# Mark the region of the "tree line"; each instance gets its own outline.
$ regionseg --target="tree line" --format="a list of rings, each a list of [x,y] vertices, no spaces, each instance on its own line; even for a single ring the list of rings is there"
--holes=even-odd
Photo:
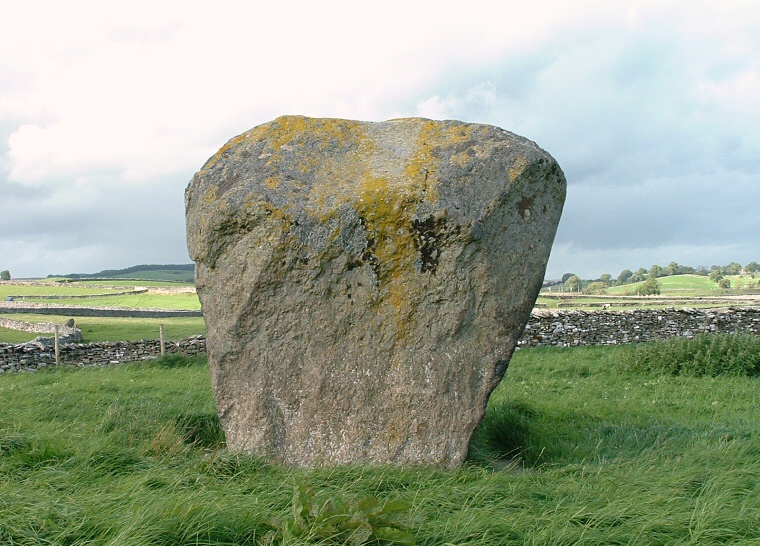
[[[657,278],[676,275],[691,274],[708,277],[722,288],[731,288],[730,280],[726,276],[747,274],[754,278],[756,273],[760,272],[760,265],[755,260],[743,266],[737,262],[732,262],[724,266],[714,265],[709,269],[703,265],[696,268],[672,262],[665,267],[655,264],[648,269],[641,267],[635,273],[629,269],[623,269],[614,281],[610,273],[602,274],[599,278],[585,281],[573,273],[564,274],[561,281],[567,291],[575,292],[600,293],[605,289],[611,286],[619,286],[629,284],[644,283],[637,288],[637,293],[641,295],[655,295],[661,293]]]

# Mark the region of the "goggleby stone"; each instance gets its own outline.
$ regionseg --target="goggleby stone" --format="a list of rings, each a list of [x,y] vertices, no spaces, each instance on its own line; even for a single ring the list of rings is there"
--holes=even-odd
[[[213,390],[230,451],[264,454],[285,465],[305,465],[410,463],[458,467],[466,457],[470,437],[483,416],[490,393],[501,380],[539,291],[565,197],[566,180],[557,162],[533,142],[494,126],[413,118],[374,122],[283,116],[229,140],[195,175],[186,190],[187,241],[191,258],[196,262],[196,283],[207,326],[207,343]]]

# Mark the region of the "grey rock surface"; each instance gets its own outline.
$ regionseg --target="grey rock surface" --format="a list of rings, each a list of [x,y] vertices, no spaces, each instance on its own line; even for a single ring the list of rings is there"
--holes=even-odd
[[[403,463],[457,467],[465,459],[471,434],[482,418],[489,395],[501,379],[539,291],[565,197],[566,181],[556,161],[533,142],[496,127],[452,121],[402,119],[379,123],[285,116],[233,138],[197,172],[185,191],[189,256],[196,262],[196,282],[208,330],[207,343],[214,392],[229,450],[267,455],[284,464]]]

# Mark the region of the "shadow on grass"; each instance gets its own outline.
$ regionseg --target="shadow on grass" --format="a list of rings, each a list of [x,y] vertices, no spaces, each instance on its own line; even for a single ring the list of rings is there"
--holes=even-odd
[[[177,430],[182,437],[185,443],[194,445],[205,448],[222,448],[226,445],[225,435],[218,417],[217,413],[195,413],[181,415],[176,419],[175,424]]]
[[[136,369],[145,368],[185,368],[201,366],[206,366],[208,362],[207,357],[200,355],[191,356],[173,353],[129,364]]]
[[[26,470],[34,470],[48,466],[55,466],[68,459],[72,456],[71,450],[56,442],[29,436],[14,434],[0,437],[0,456],[8,456],[13,465]]]
[[[694,431],[678,424],[629,414],[623,414],[601,418],[581,412],[544,413],[524,403],[489,404],[485,417],[475,431],[470,443],[467,462],[479,466],[504,467],[505,465],[517,467],[540,467],[548,465],[578,464],[634,458],[645,452],[662,449],[669,451],[681,443],[685,449]]]

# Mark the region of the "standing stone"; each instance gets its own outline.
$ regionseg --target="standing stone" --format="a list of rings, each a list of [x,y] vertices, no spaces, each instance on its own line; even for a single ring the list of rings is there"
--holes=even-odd
[[[285,116],[233,138],[205,163],[186,188],[187,244],[196,266],[196,282],[207,326],[207,343],[213,388],[229,450],[267,455],[284,464],[404,463],[458,466],[466,456],[471,435],[484,414],[489,395],[501,379],[539,291],[565,196],[566,181],[556,161],[533,142],[493,126],[421,119],[402,119],[379,123]]]

